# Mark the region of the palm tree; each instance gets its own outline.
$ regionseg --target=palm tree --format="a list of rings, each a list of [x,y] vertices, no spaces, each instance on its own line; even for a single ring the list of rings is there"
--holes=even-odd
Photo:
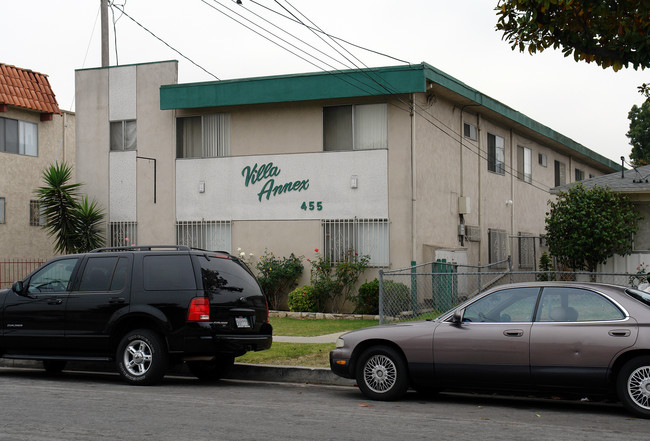
[[[79,191],[82,184],[78,183],[69,184],[73,168],[64,163],[59,164],[55,163],[43,171],[43,180],[45,185],[36,190],[40,207],[47,220],[44,227],[50,236],[55,236],[55,252],[68,254],[72,253],[89,251],[97,246],[103,245],[104,241],[100,229],[100,225],[104,215],[95,202],[89,203],[87,196],[80,200]]]

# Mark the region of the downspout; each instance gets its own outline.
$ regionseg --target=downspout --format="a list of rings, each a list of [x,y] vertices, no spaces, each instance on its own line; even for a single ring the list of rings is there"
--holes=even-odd
[[[481,142],[482,138],[481,133],[481,121],[482,119],[480,113],[477,116],[477,139],[478,137],[477,146],[479,154],[477,162],[478,166],[478,194],[477,203],[478,225],[482,237],[482,172],[481,174],[482,166],[482,153]],[[482,239],[478,241],[478,246],[479,250],[478,255],[478,262],[480,263],[482,256],[484,246],[483,243],[483,237],[480,238]]]
[[[411,212],[412,220],[411,232],[412,238],[412,255],[411,260],[416,263],[417,259],[417,227],[416,216],[417,194],[416,165],[415,142],[415,129],[414,106],[414,94],[411,92],[410,97],[411,140],[410,138],[411,148],[411,173],[412,177],[411,184],[411,205],[412,214]]]
[[[514,201],[509,207],[510,211],[510,231],[509,236],[514,236],[514,222],[515,218],[514,213],[514,203],[515,200],[514,195],[514,191],[516,176],[519,170],[515,170],[514,163],[515,165],[515,146],[513,142],[513,131],[514,130],[510,129],[510,144],[511,158],[510,162],[511,166],[511,170],[514,170],[514,173],[510,173],[511,179],[511,188],[510,201]],[[506,242],[507,246],[507,252],[509,256],[512,256],[511,238]],[[532,162],[532,156],[531,159]]]

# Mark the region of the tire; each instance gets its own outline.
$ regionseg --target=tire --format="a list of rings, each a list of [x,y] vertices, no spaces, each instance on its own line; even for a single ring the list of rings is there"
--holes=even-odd
[[[43,360],[43,366],[47,374],[54,375],[61,373],[65,367],[67,363],[65,360]]]
[[[188,361],[187,363],[189,371],[200,380],[204,382],[214,382],[219,380],[228,374],[234,364],[234,357],[230,356],[221,356],[209,361]]]
[[[628,361],[621,369],[617,378],[617,390],[619,398],[625,407],[635,415],[644,418],[650,418],[650,356],[641,356]]]
[[[150,330],[144,329],[138,329],[127,333],[119,343],[116,355],[117,367],[120,374],[127,382],[133,385],[151,385],[161,381],[166,372],[168,364],[168,356],[163,339],[160,335]]]
[[[409,387],[409,378],[406,364],[402,356],[393,349],[387,346],[376,346],[370,348],[363,352],[359,358],[356,370],[356,378],[358,386],[362,393],[370,399],[384,401],[389,401],[398,399],[404,396]]]

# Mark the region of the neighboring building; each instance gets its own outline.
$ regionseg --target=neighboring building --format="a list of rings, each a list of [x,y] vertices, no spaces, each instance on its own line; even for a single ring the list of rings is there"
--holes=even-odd
[[[74,165],[75,131],[74,114],[60,110],[46,75],[26,69],[0,63],[0,259],[32,258],[43,259],[54,256],[52,241],[42,227],[43,221],[34,191],[42,185],[42,171],[57,160]]]
[[[109,208],[111,244],[182,243],[208,249],[241,250],[258,255],[267,250],[281,256],[294,254],[314,257],[314,248],[336,260],[349,247],[370,256],[373,268],[398,268],[442,258],[462,263],[487,264],[513,255],[515,268],[533,269],[539,241],[527,237],[542,235],[550,188],[575,180],[573,169],[594,177],[620,169],[617,164],[426,64],[347,71],[337,71],[177,85],[177,61],[81,70],[76,71],[77,147],[78,176],[90,194]],[[310,277],[307,264],[304,283]]]
[[[595,186],[603,187],[628,196],[635,206],[642,218],[638,223],[638,230],[634,238],[632,254],[625,256],[615,256],[607,261],[605,265],[599,265],[599,271],[606,273],[633,273],[643,270],[650,274],[650,164],[632,169],[591,178],[581,182],[585,188],[591,188]],[[553,189],[554,193],[569,190],[570,184]]]

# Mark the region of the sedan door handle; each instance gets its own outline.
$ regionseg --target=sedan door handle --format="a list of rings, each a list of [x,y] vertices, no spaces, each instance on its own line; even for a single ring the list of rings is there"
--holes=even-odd
[[[63,303],[62,299],[58,298],[54,299],[49,299],[47,302],[48,305],[59,305]]]
[[[519,337],[523,336],[524,333],[523,330],[517,329],[513,329],[509,330],[505,330],[503,333],[505,336],[510,337]]]
[[[112,297],[111,299],[110,297],[108,302],[111,304],[120,304],[125,303],[125,298],[121,297]]]
[[[624,329],[619,329],[615,330],[611,330],[607,333],[611,336],[616,337],[626,337],[630,336],[631,333],[630,330]]]

